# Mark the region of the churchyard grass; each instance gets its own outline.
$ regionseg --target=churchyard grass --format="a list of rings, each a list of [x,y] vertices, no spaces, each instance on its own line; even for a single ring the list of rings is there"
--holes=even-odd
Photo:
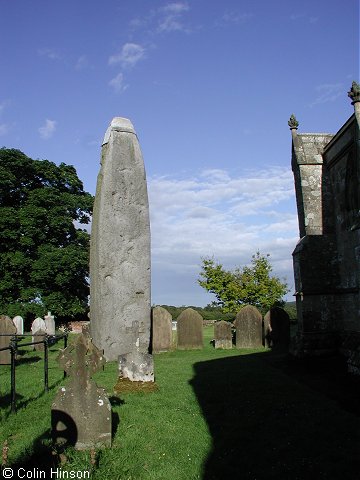
[[[107,390],[112,402],[114,426],[113,448],[96,452],[96,466],[91,464],[91,453],[67,449],[62,456],[61,470],[74,471],[92,471],[91,479],[142,480],[172,480],[236,478],[249,479],[357,478],[359,466],[360,409],[358,405],[359,391],[357,382],[343,377],[331,359],[320,360],[311,366],[292,362],[284,356],[261,349],[251,350],[215,350],[210,342],[213,336],[213,327],[204,327],[204,350],[174,351],[155,355],[155,371],[158,390],[154,392],[113,393],[117,377],[117,366],[115,362],[108,363],[103,371],[94,376],[96,382]],[[42,469],[55,463],[61,457],[51,450],[50,429],[50,408],[57,389],[64,381],[55,360],[58,350],[51,347],[49,359],[49,393],[43,394],[43,368],[42,353],[30,352],[22,358],[17,369],[18,410],[16,414],[9,414],[9,366],[0,368],[0,412],[1,418],[0,449],[6,439],[8,443],[8,465]]]

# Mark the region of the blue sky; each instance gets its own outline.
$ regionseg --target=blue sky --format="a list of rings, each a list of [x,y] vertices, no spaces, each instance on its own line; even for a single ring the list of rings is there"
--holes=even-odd
[[[124,0],[0,0],[2,24],[0,32],[0,144],[9,148],[18,148],[31,157],[67,163],[75,166],[86,190],[94,194],[99,166],[101,140],[111,119],[116,116],[129,117],[136,129],[142,150],[147,174],[151,216],[152,246],[152,300],[153,304],[204,305],[215,299],[196,284],[202,257],[214,255],[226,268],[247,264],[256,250],[270,254],[275,274],[286,279],[293,294],[292,252],[298,239],[298,230],[292,173],[290,165],[291,137],[286,121],[293,112],[300,122],[299,131],[335,133],[354,111],[347,94],[353,80],[359,80],[359,6],[356,0],[306,0],[298,2],[283,1],[201,0],[176,1]]]

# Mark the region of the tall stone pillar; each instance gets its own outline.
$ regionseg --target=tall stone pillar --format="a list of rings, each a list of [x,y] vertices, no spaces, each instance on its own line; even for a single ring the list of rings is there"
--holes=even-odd
[[[151,309],[150,294],[150,229],[148,199],[144,164],[138,140],[133,125],[128,119],[115,117],[106,132],[102,146],[101,167],[98,177],[92,223],[90,262],[90,315],[91,335],[96,346],[104,351],[104,355],[107,360],[117,360],[119,356],[136,352],[144,355],[148,352],[150,340]]]

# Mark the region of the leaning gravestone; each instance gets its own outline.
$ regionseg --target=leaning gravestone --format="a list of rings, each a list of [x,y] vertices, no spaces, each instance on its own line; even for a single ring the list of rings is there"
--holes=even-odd
[[[136,352],[138,358],[149,353],[150,341],[151,311],[150,294],[150,230],[147,188],[143,159],[134,127],[128,119],[118,117],[113,119],[105,135],[102,147],[101,169],[98,178],[92,221],[90,257],[90,312],[91,318],[90,329],[94,344],[103,351],[107,360],[116,360],[119,356]],[[138,327],[134,339],[133,321]]]
[[[1,314],[0,319],[0,349],[9,347],[11,339],[11,335],[15,335],[17,331],[16,327],[10,317]],[[9,365],[11,362],[11,355],[10,350],[0,351],[0,365]]]
[[[110,403],[104,389],[98,387],[91,377],[96,371],[103,367],[105,360],[102,354],[93,344],[89,336],[85,334],[79,334],[74,342],[60,353],[58,361],[60,365],[70,377],[70,382],[59,390],[52,405],[51,418],[53,439],[55,443],[65,446],[71,445],[78,449],[91,449],[111,446],[112,416]]]
[[[23,335],[24,331],[24,324],[23,317],[22,317],[18,315],[13,318],[13,322],[17,330],[17,334],[19,335]]]
[[[272,307],[267,313],[264,318],[264,325],[269,323],[269,330],[270,346],[275,349],[284,351],[288,350],[290,339],[290,320],[289,316],[285,310],[279,307]]]
[[[177,320],[177,349],[199,349],[203,348],[203,319],[201,315],[196,311],[190,308],[186,308],[178,317]]]
[[[171,349],[172,343],[172,317],[170,313],[164,308],[160,306],[157,306],[152,309],[152,349],[153,353],[163,352]]]
[[[52,316],[50,310],[47,315],[44,318],[45,323],[46,327],[46,331],[48,335],[55,335],[55,320],[53,314]]]
[[[256,307],[248,305],[244,307],[237,313],[235,321],[236,333],[236,348],[257,348],[262,346],[262,317],[260,313]]]
[[[214,328],[215,348],[218,349],[232,349],[232,331],[230,322],[224,321],[219,321],[214,324]]]

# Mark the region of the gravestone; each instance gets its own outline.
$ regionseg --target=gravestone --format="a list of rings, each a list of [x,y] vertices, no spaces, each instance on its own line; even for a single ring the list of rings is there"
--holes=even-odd
[[[231,323],[226,321],[219,321],[214,324],[214,328],[215,348],[218,349],[232,349],[232,334]]]
[[[24,324],[23,317],[22,317],[18,315],[13,318],[13,322],[17,330],[16,334],[21,335],[24,333]]]
[[[236,348],[257,348],[262,346],[262,318],[261,314],[255,306],[247,305],[238,312],[234,323],[236,328]]]
[[[5,315],[0,315],[0,349],[9,347],[11,339],[11,335],[15,335],[17,330],[11,318]],[[11,364],[11,355],[10,350],[0,351],[0,365],[7,365]]]
[[[47,315],[44,318],[45,323],[46,327],[46,331],[48,335],[55,335],[55,320],[53,314],[52,316],[50,310]]]
[[[272,344],[271,335],[271,330],[270,315],[270,311],[268,311],[265,315],[263,321],[263,345],[268,348],[271,348]]]
[[[177,349],[199,349],[203,348],[203,319],[201,315],[196,311],[190,308],[186,308],[178,317],[177,320]]]
[[[74,342],[61,352],[58,359],[60,365],[71,378],[66,387],[61,387],[54,400],[51,412],[52,436],[55,443],[64,446],[73,446],[77,449],[91,449],[111,446],[112,416],[110,403],[104,389],[98,387],[90,377],[97,371],[104,366],[105,360],[101,352],[93,344],[88,334],[79,334]]]
[[[163,352],[171,349],[172,343],[172,315],[164,308],[160,306],[157,306],[152,309],[152,349],[153,353]]]
[[[92,221],[90,257],[90,296],[91,334],[94,344],[103,351],[107,360],[116,360],[119,356],[135,352],[146,354],[150,346],[151,306],[150,301],[150,231],[148,198],[144,164],[138,140],[133,125],[128,119],[118,117],[113,119],[105,135],[102,147],[101,169],[98,178]],[[135,342],[132,328],[133,322],[137,322],[138,328]]]
[[[44,339],[47,332],[45,330],[39,329],[41,330],[35,331],[33,337],[33,342],[42,342]],[[34,349],[37,351],[44,351],[45,347],[44,348],[44,343],[38,343],[34,345]]]
[[[269,332],[270,346],[275,349],[285,351],[287,351],[289,347],[290,337],[290,320],[289,316],[285,310],[279,307],[272,307],[267,313],[264,318],[264,326],[266,321],[269,326]]]
[[[46,326],[45,322],[42,318],[38,317],[32,322],[31,328],[32,336],[32,341],[36,341],[34,339],[34,335],[37,331],[41,330],[45,332],[46,330]]]

